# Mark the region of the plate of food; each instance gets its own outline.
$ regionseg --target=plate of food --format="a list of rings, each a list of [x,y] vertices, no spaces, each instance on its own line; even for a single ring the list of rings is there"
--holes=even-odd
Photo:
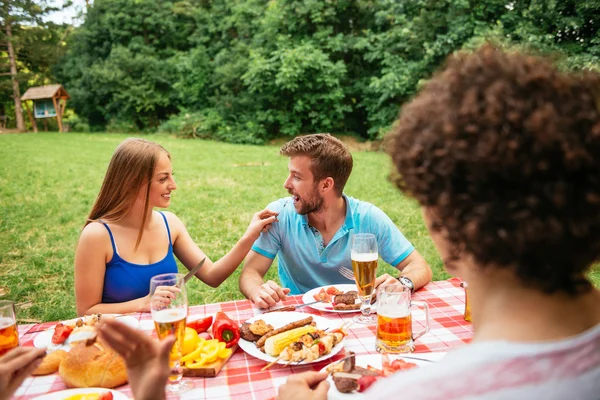
[[[96,335],[96,327],[103,318],[115,318],[129,326],[136,328],[138,327],[138,319],[132,316],[114,314],[94,314],[60,322],[53,327],[36,335],[33,343],[36,348],[44,348],[48,351],[54,351],[60,349],[69,351],[71,344],[80,341],[86,340]]]
[[[68,389],[49,393],[35,398],[32,400],[128,400],[128,397],[122,393],[114,390],[102,388],[79,388],[75,389]]]
[[[311,290],[304,294],[302,298],[303,303],[307,304],[319,300],[323,300],[322,302],[309,305],[309,307],[320,311],[340,313],[352,313],[359,312],[361,303],[355,284],[339,284],[320,287]]]
[[[330,374],[327,379],[330,384],[330,388],[328,392],[328,399],[354,399],[356,400],[369,398],[368,389],[375,381],[397,373],[415,368],[419,368],[430,364],[440,359],[445,353],[426,353],[415,355],[415,358],[409,355],[405,356],[394,356],[393,362],[384,354],[376,354],[356,356],[353,352],[349,352],[349,355],[342,360],[332,363],[320,371],[326,371]]]
[[[276,363],[286,365],[295,365],[319,362],[330,358],[342,350],[343,346],[344,333],[339,329],[339,324],[322,317],[298,312],[273,312],[250,318],[240,327],[241,338],[238,344],[246,353],[269,363]]]

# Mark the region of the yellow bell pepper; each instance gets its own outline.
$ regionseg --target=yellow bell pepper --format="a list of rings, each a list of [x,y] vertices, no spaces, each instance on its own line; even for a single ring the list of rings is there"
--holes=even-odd
[[[200,337],[200,340],[195,350],[189,353],[182,357],[180,361],[183,362],[196,359],[198,357],[199,357],[203,350],[204,346],[204,344],[206,341],[204,338]]]
[[[231,356],[232,352],[232,349],[230,348],[225,348],[221,350],[220,350],[218,354],[218,358],[225,359]]]
[[[203,355],[197,360],[193,360],[196,362],[187,362],[186,365],[187,368],[191,368],[191,369],[195,368],[199,368],[205,365],[207,360],[206,361],[206,357]]]
[[[219,351],[220,350],[218,341],[214,342],[216,343],[211,343],[206,345],[204,351],[205,352],[203,352],[207,359],[207,361],[205,362],[211,363],[217,360]]]

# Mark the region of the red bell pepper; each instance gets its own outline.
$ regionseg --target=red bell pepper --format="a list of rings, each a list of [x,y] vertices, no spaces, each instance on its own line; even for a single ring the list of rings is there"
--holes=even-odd
[[[213,337],[221,342],[226,342],[226,348],[229,348],[237,344],[240,338],[240,331],[238,325],[225,314],[222,312],[218,312],[215,317],[214,322],[212,328]]]
[[[208,316],[208,317],[198,319],[198,320],[187,322],[186,326],[191,328],[193,329],[198,333],[202,333],[207,331],[211,325],[213,321],[213,317],[212,316]]]

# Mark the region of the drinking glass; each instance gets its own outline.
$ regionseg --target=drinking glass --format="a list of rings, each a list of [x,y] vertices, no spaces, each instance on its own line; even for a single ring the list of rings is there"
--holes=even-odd
[[[155,276],[150,280],[151,308],[152,318],[154,322],[158,337],[161,341],[171,335],[176,335],[176,340],[171,350],[169,364],[171,371],[166,389],[170,392],[180,393],[190,388],[187,382],[183,381],[183,370],[180,364],[180,360],[182,355],[182,345],[184,340],[186,323],[188,312],[188,304],[183,274],[169,273]]]
[[[0,302],[0,356],[19,345],[18,333],[16,321],[16,316],[14,302],[4,300]]]
[[[404,353],[414,351],[414,341],[429,331],[429,318],[428,307],[425,302],[411,301],[411,290],[402,284],[393,284],[382,287],[378,292],[376,348],[377,351],[385,353]],[[411,307],[415,307],[422,308],[425,313],[425,329],[416,334],[413,334],[412,324]]]
[[[371,313],[371,303],[375,288],[376,275],[378,262],[378,249],[375,235],[366,233],[362,233],[353,235],[352,240],[351,255],[352,265],[359,296],[361,300],[361,315],[354,318],[355,322],[367,324],[374,324],[376,320]]]
[[[469,322],[471,322],[471,312],[469,300],[468,291],[468,286],[467,282],[462,282],[461,285],[465,290],[465,304],[464,319]]]

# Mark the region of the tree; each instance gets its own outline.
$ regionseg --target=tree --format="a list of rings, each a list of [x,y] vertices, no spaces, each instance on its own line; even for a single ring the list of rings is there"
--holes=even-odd
[[[19,66],[18,54],[16,50],[19,46],[19,42],[23,39],[27,32],[31,32],[31,27],[44,25],[42,18],[47,12],[57,9],[46,5],[45,1],[34,2],[33,0],[0,0],[0,17],[2,20],[3,28],[0,37],[6,45],[10,69],[9,75],[12,83],[12,95],[14,102],[16,124],[18,131],[24,131],[25,127],[22,109],[19,76]]]

